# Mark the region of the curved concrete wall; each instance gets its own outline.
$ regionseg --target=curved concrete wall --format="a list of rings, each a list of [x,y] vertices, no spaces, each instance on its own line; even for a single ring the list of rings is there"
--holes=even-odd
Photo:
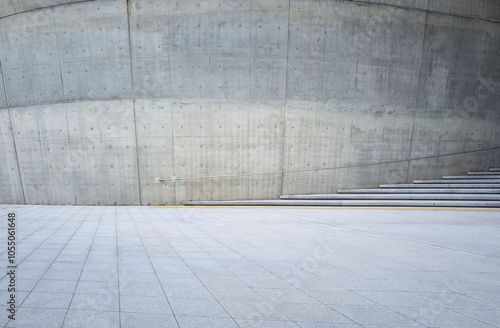
[[[0,203],[55,204],[173,204],[188,200],[266,199],[294,193],[329,193],[345,187],[368,187],[384,182],[406,182],[416,178],[432,178],[500,164],[500,86],[500,5],[493,1],[443,0],[303,1],[293,0],[231,1],[109,0],[87,1],[0,1],[0,154]],[[247,174],[277,172],[272,174],[181,181],[157,184],[153,179]]]

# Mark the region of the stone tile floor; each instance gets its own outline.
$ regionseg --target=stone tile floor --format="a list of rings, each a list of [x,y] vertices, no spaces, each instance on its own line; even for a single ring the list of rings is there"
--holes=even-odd
[[[0,217],[4,220],[0,230],[0,262],[3,268],[0,297],[1,308],[0,324],[7,327],[248,327],[368,327],[500,327],[500,211],[423,210],[236,208],[216,209],[125,207],[33,206],[0,205]],[[7,263],[7,215],[10,211],[17,214],[16,320],[8,322]]]

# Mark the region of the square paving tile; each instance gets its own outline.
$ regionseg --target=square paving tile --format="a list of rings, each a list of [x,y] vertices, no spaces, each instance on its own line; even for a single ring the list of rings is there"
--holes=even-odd
[[[164,297],[154,297],[134,296],[120,295],[120,308],[122,312],[152,313],[161,314],[172,314],[172,312],[166,298]]]
[[[176,316],[193,316],[216,317],[229,317],[229,316],[223,307],[214,299],[178,299],[170,298],[169,301],[172,307],[173,311]]]
[[[67,314],[66,318],[64,322],[63,328],[78,328],[99,327],[120,328],[120,321],[119,312],[87,311],[89,310],[69,310]]]
[[[181,328],[197,328],[201,327],[222,328],[237,328],[238,326],[233,319],[229,318],[211,317],[184,316],[177,316],[177,319]]]
[[[109,294],[85,294],[75,293],[73,299],[71,303],[70,309],[75,310],[80,310],[103,311],[119,311],[118,295]]]
[[[15,208],[23,222],[19,226],[18,280],[17,289],[19,327],[61,327],[64,319],[64,327],[119,327],[143,327],[254,327],[257,323],[262,327],[363,327],[367,328],[426,327],[490,327],[498,325],[500,308],[499,227],[498,212],[470,211],[434,211],[318,209],[216,209],[127,207],[15,206],[3,205],[0,214]],[[7,277],[2,276],[0,283],[6,287]],[[4,258],[0,263],[5,268],[7,263]],[[0,309],[6,310],[6,304],[0,304]]]
[[[31,292],[22,304],[22,307],[42,308],[51,309],[68,309],[72,298],[74,293],[59,293],[37,292]]]
[[[11,321],[14,327],[25,328],[31,327],[44,328],[48,328],[61,327],[66,314],[67,309],[49,309],[33,308],[25,307],[27,308],[20,307],[16,315],[15,323]]]
[[[121,312],[121,328],[135,328],[139,327],[156,328],[177,328],[179,327],[173,315],[158,314],[148,313],[135,313]]]

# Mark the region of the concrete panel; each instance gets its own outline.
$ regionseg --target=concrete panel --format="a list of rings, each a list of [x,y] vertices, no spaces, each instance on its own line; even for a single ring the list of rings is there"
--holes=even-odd
[[[6,109],[0,109],[0,143],[11,143],[14,141],[13,136],[12,128],[9,114],[8,109],[4,108]]]
[[[0,109],[0,153],[3,154],[2,159],[0,162],[0,203],[14,203],[23,204],[24,200],[16,153],[13,141],[12,128],[11,129],[9,114],[7,109]]]
[[[50,204],[67,204],[76,205],[76,200],[73,176],[73,164],[71,160],[70,148],[68,139],[61,141],[42,141],[41,145],[43,156],[46,178],[48,199]]]
[[[50,1],[42,0],[24,0],[22,1],[4,1],[0,9],[0,18],[6,16],[18,14],[27,11],[32,11],[41,9],[41,8],[54,6],[65,5],[81,1],[82,0],[48,0]]]
[[[75,14],[73,8],[62,8],[54,23],[60,61],[62,63],[86,62],[92,59],[92,55],[90,49],[90,40],[89,31],[92,27],[89,21],[88,13],[84,11],[81,15],[81,19],[70,22],[67,18]]]
[[[251,58],[250,67],[249,98],[255,101],[278,101],[284,99],[285,95],[285,84],[284,82],[286,74],[286,59],[260,58]]]
[[[42,106],[38,106],[34,108],[36,113],[39,131],[40,140],[45,141],[63,140],[66,141],[69,139],[68,129],[66,117],[66,109],[64,105],[58,104],[59,105]]]
[[[87,32],[89,36],[89,49],[91,56],[94,60],[101,60],[118,59],[126,61],[130,61],[130,53],[127,12],[127,2],[122,0],[108,0],[106,1],[100,1],[90,2],[86,4],[88,12],[94,12],[97,14],[88,16]],[[76,6],[68,7],[68,9],[80,12],[80,8]]]
[[[318,101],[321,96],[321,87],[323,67],[322,62],[304,59],[293,59],[288,62],[286,88],[287,99],[301,101]]]
[[[323,61],[323,66],[322,70],[323,72],[321,84],[321,100],[324,102],[329,102],[351,104],[355,101],[355,92],[354,92],[357,80],[356,77],[357,63],[349,63],[330,61]]]
[[[34,96],[32,91],[31,80],[31,73],[29,69],[25,67],[15,68],[9,68],[7,67],[3,70],[6,83],[9,106],[14,107],[29,106],[34,103]]]
[[[122,204],[132,204],[136,205],[140,204],[139,189],[139,181],[137,163],[137,152],[135,139],[131,138],[117,138],[113,139],[103,139],[102,144],[102,151],[107,153],[103,158],[103,168],[100,174],[102,179],[106,181],[106,203],[119,205]]]
[[[288,10],[289,1],[287,0],[255,0],[250,2],[253,9],[275,9]]]
[[[171,40],[170,25],[169,26],[170,20],[166,20],[155,12],[142,12],[142,10],[135,10],[139,7],[140,8],[144,1],[136,5],[131,7],[130,26],[130,34],[132,46],[132,51],[133,57],[149,57],[153,58],[158,56],[163,57],[169,53]]]
[[[0,175],[1,179],[0,186],[0,203],[7,204],[24,204],[23,192],[19,173],[17,156],[16,156],[14,144],[11,142],[9,143],[0,143],[0,153],[3,154],[3,158],[0,164]]]
[[[355,62],[358,56],[358,45],[356,42],[357,35],[359,32],[359,18],[353,14],[348,5],[341,2],[338,3],[326,4],[333,13],[325,17],[325,33],[324,60],[346,62]]]
[[[93,64],[88,62],[84,62],[80,63],[61,63],[61,76],[64,88],[64,96],[67,101],[88,101],[92,100],[97,92],[95,84],[93,83],[95,74]]]
[[[284,106],[282,102],[254,102],[250,103],[249,122],[249,137],[280,137],[283,135],[284,117]]]
[[[290,9],[293,10],[297,11],[314,12],[320,12],[325,9],[323,7],[323,2],[316,1],[312,0],[291,0],[290,3]]]
[[[26,204],[50,204],[50,200],[48,190],[47,192],[48,186],[41,145],[39,141],[16,141],[20,173],[23,180],[23,185],[25,196]]]
[[[433,11],[449,13],[457,15],[472,16],[486,18],[491,19],[500,20],[500,6],[498,3],[486,0],[482,0],[476,1],[472,3],[466,0],[460,0],[451,2],[443,0],[438,0],[429,2],[429,9]]]
[[[211,106],[209,102],[200,101],[196,102],[180,101],[182,102],[176,102],[172,104],[173,130],[174,137],[209,137],[211,134],[211,123],[210,119],[211,115]]]
[[[159,177],[168,179],[174,176],[173,163],[173,143],[171,137],[158,137],[154,138],[138,138],[139,171],[141,195],[141,205],[170,205],[175,204],[175,185],[173,182],[161,183],[156,183],[154,178]]]
[[[283,8],[278,10],[270,8],[263,10],[260,8],[271,5],[273,1],[265,2],[261,1],[259,5],[259,10],[253,10],[251,14],[251,24],[250,28],[251,38],[251,56],[269,59],[272,58],[286,58],[288,42],[288,3],[279,4],[275,4],[275,8],[277,6]]]
[[[273,175],[257,176],[249,178],[249,192],[248,190],[249,199],[274,199],[278,198],[281,193],[281,183],[282,177],[278,174]]]
[[[249,138],[249,150],[247,155],[246,153],[247,158],[251,158],[251,160],[248,164],[248,173],[263,173],[280,171],[281,164],[282,142],[282,138]],[[267,178],[266,176],[262,176],[263,180]]]
[[[211,162],[212,166],[212,170],[214,176],[233,175],[238,175],[252,173],[255,168],[253,164],[248,159],[250,150],[249,139],[245,137],[223,138],[225,137],[211,137],[213,155],[212,156],[213,162]],[[234,157],[234,161],[228,162],[227,159],[228,156]]]
[[[157,57],[144,57],[134,58],[134,90],[136,99],[146,99],[150,98],[157,99],[167,98],[171,91],[170,63],[169,58],[164,58],[159,56]]]
[[[245,199],[249,199],[249,182],[248,178],[230,177],[232,178],[216,178],[210,179],[212,184],[212,200],[219,200],[223,199],[232,200]]]
[[[236,175],[251,173],[253,168],[250,153],[249,139],[245,137],[236,137],[232,138],[224,137],[211,137],[212,156],[211,171],[213,176]],[[211,179],[212,187],[212,199],[248,199],[248,176],[240,177],[223,177]],[[226,160],[229,158],[233,159],[230,161]]]
[[[349,165],[369,164],[380,162],[382,142],[382,138],[384,131],[384,123],[382,119],[369,122],[360,120],[353,120],[350,131],[349,160]]]
[[[248,103],[234,102],[223,102],[215,103],[215,102],[211,104],[210,120],[211,124],[211,136],[218,137],[247,137],[249,133],[249,123],[250,109]]]
[[[0,72],[0,109],[6,109],[7,107],[7,101],[5,92],[6,90],[4,86],[3,80],[3,76]],[[0,64],[1,66],[1,61]]]
[[[245,57],[249,54],[251,45],[250,38],[250,29],[251,23],[249,14],[251,10],[240,10],[236,11],[223,11],[214,13],[210,15],[210,55],[222,56]]]
[[[99,115],[100,130],[102,138],[135,138],[135,122],[133,105],[131,101],[114,101],[112,102],[100,102]]]
[[[168,22],[168,31],[170,31],[170,42],[171,56],[177,57],[199,55],[203,55],[209,53],[210,49],[210,16],[203,14],[190,14],[188,15],[181,15],[171,16]]]
[[[107,204],[106,191],[106,177],[102,173],[104,169],[103,159],[105,153],[100,139],[89,139],[71,138],[71,158],[73,165],[73,170],[76,198],[77,204],[86,205],[103,205]]]
[[[216,100],[236,100],[249,101],[250,69],[249,57],[210,57],[210,73],[211,79],[210,83],[211,87],[211,97]]]
[[[204,98],[210,96],[210,81],[207,77],[210,73],[210,56],[205,55],[194,57],[170,58],[171,66],[171,93],[173,98]]]
[[[397,68],[391,68],[388,73],[387,90],[387,105],[398,107],[410,110],[414,109],[416,105],[416,100],[418,92],[419,71],[417,70]]]
[[[16,142],[21,141],[37,141],[40,139],[38,130],[37,115],[35,107],[28,107],[26,108],[19,108],[11,109],[12,129],[13,129],[14,137]]]
[[[68,129],[72,140],[95,139],[100,139],[101,137],[99,112],[100,114],[100,104],[97,102],[82,102],[69,104],[66,109]]]
[[[210,138],[204,137],[175,137],[174,142],[175,166],[174,170],[177,177],[180,178],[206,177],[211,175],[211,169],[213,165],[213,161]],[[179,203],[184,200],[197,199],[211,199],[211,189],[212,181],[209,179],[201,179],[199,180],[181,181],[175,182],[176,200]]]
[[[22,35],[27,41],[23,48],[21,53],[24,57],[23,59],[28,65],[33,66],[39,65],[44,66],[58,63],[58,47],[55,28],[54,26],[53,19],[54,15],[49,11],[45,10],[40,10],[27,15],[22,15],[18,17],[23,21],[23,27],[18,30],[17,33]],[[8,50],[12,51],[16,51],[17,47],[14,44],[13,47]]]
[[[387,102],[387,97],[389,80],[390,68],[386,66],[358,65],[356,77],[355,95],[358,103],[362,104],[362,106],[378,106],[383,105]]]
[[[168,100],[138,100],[135,105],[136,111],[136,120],[137,134],[138,138],[160,138],[171,137],[173,132],[172,111],[172,103]]]
[[[130,71],[130,59],[125,59],[121,60],[117,59],[118,60],[102,61],[98,61],[94,62],[94,72],[95,76],[94,83],[95,98],[103,100],[128,99],[132,99],[131,94],[132,87]]]
[[[380,160],[381,162],[388,161],[392,161],[407,160],[410,152],[411,144],[412,122],[410,117],[405,118],[395,118],[391,120],[388,118],[385,119],[384,126],[382,127],[383,131],[381,142],[381,149]]]
[[[251,159],[248,165],[248,171],[251,173],[258,173],[277,172],[281,171],[282,163],[282,157],[283,149],[282,138],[278,137],[271,138],[265,137],[249,138],[249,151],[246,157]],[[263,197],[268,198],[276,198],[281,190],[281,183],[282,173],[250,176],[248,180],[249,187],[248,192],[248,199],[258,199]]]
[[[61,72],[58,64],[47,64],[49,65],[37,66],[30,66],[31,78],[31,86],[33,91],[34,101],[35,104],[43,104],[62,101],[64,100],[64,95],[62,85]]]
[[[320,104],[312,102],[288,102],[286,110],[285,133],[284,137],[293,137],[302,138],[315,137],[318,129],[319,121],[319,116],[317,110]]]
[[[289,33],[288,54],[289,58],[297,59],[322,60],[324,51],[325,26],[324,19],[325,16],[315,11],[303,11],[293,10],[290,12]]]
[[[155,4],[160,4],[161,6],[162,13],[166,14],[168,13],[174,15],[205,14],[211,12],[217,6],[222,2],[214,2],[209,0],[191,1],[177,1],[173,0],[163,1],[155,1]]]

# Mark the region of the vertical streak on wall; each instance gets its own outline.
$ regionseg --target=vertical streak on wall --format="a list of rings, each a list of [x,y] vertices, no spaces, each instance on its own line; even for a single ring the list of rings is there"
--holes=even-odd
[[[173,108],[171,108],[170,110],[170,114],[171,136],[171,148],[172,168],[172,172],[173,176],[176,176],[175,161],[174,134],[174,119]],[[172,59],[171,52],[171,47],[169,47],[169,71],[169,80],[170,78],[169,84],[171,87],[172,83],[172,64],[171,57]],[[176,189],[177,183],[173,182],[171,182],[173,186],[173,205],[177,204],[176,197],[176,193],[177,193]]]
[[[8,95],[7,93],[7,89],[6,82],[1,61],[0,62],[0,73],[3,83],[3,90],[7,107],[7,109],[9,117],[9,123],[11,128],[11,132],[13,143],[16,158],[16,162],[20,181],[24,204],[26,204],[26,199],[25,195],[23,182],[19,165],[19,159],[18,155],[17,148],[14,136],[13,124],[12,123],[11,113]]]
[[[406,176],[406,182],[409,183],[410,171],[411,160],[412,156],[413,140],[415,132],[415,128],[416,116],[419,104],[420,84],[420,80],[421,74],[422,64],[425,48],[425,43],[426,41],[429,12],[428,7],[430,1],[427,0],[426,7],[426,12],[423,32],[422,43],[420,51],[421,51],[420,59],[418,71],[417,88],[414,111],[412,126],[412,130],[410,140],[408,156],[408,162]]]
[[[135,90],[134,81],[133,58],[132,49],[131,33],[130,22],[130,0],[125,0],[127,7],[127,23],[128,31],[129,49],[130,65],[131,79],[132,97],[133,103],[134,125],[135,138],[136,150],[137,174],[138,186],[138,191],[139,205],[142,205],[141,187],[140,170],[139,155],[139,151],[137,131],[136,104]]]
[[[74,159],[72,151],[71,142],[71,135],[69,126],[68,113],[68,108],[64,109],[65,113],[66,120],[66,124],[68,139],[68,146],[69,156],[71,167],[71,174],[73,181],[73,188],[75,205],[79,204],[78,203],[77,194],[77,186],[76,188],[77,181],[75,175],[75,166],[73,160]],[[64,100],[66,96],[64,89],[64,84],[61,61],[59,54],[59,51],[57,51],[57,63],[59,70],[59,75],[61,84],[62,92],[62,96]],[[57,35],[56,28],[54,21],[52,19],[52,23],[54,31],[54,37],[56,45],[56,49],[59,49],[58,39]]]
[[[281,185],[280,194],[283,195],[284,189],[284,184],[285,176],[284,169],[285,171],[284,165],[285,161],[284,156],[285,151],[286,129],[286,122],[287,102],[287,98],[288,94],[287,90],[288,78],[288,69],[289,55],[290,33],[291,7],[291,0],[288,0],[288,12],[287,41],[286,48],[287,46],[285,65],[284,91],[285,95],[284,94],[283,109],[283,120],[282,139],[281,152],[280,156],[281,164]]]

